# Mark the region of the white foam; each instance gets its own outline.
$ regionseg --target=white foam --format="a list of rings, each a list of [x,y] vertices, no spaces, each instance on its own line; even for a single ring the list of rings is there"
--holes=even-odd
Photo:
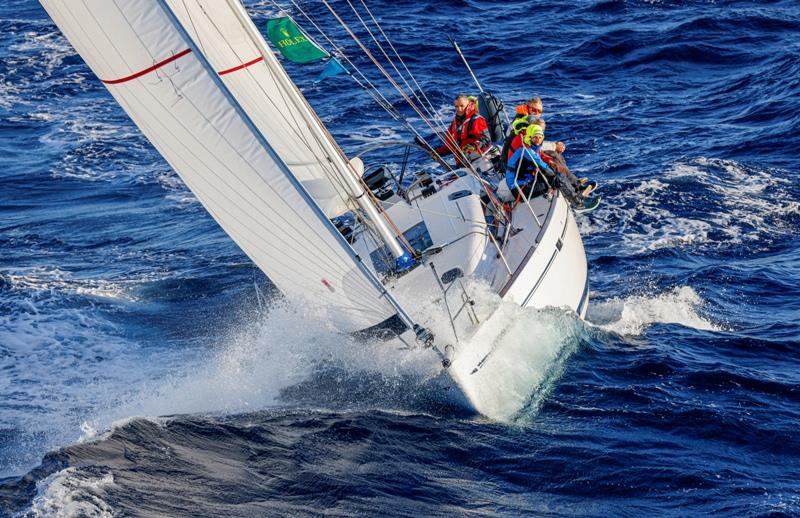
[[[220,345],[219,351],[178,375],[154,387],[144,387],[127,402],[106,415],[100,417],[95,427],[124,416],[137,415],[165,415],[179,413],[237,412],[261,409],[278,403],[281,390],[308,379],[320,362],[334,360],[350,368],[394,374],[410,370],[423,374],[431,374],[439,368],[431,351],[401,351],[387,347],[385,343],[363,343],[336,332],[325,321],[307,309],[286,304],[274,307],[259,321],[238,332]]]
[[[800,214],[800,202],[783,196],[784,188],[792,182],[787,178],[783,178],[777,171],[761,169],[747,168],[733,161],[700,157],[694,162],[698,165],[684,166],[702,183],[719,195],[723,210],[718,210],[712,221],[717,225],[736,242],[759,239],[765,232],[792,230],[781,226],[780,221],[775,221],[774,217],[791,214]]]
[[[601,301],[593,301],[589,307],[588,321],[606,330],[625,335],[640,335],[651,325],[659,323],[673,323],[700,330],[714,331],[722,328],[699,315],[698,310],[703,306],[703,301],[693,288],[685,285],[656,295],[633,295],[622,298],[612,298]]]
[[[76,74],[54,80],[54,74],[59,74],[63,69],[63,62],[66,57],[74,54],[74,50],[61,35],[59,31],[44,32],[52,26],[44,27],[39,30],[22,33],[20,40],[11,44],[5,57],[8,64],[8,72],[4,75],[0,74],[0,107],[10,109],[16,106],[37,106],[42,99],[36,97],[36,93],[45,92],[58,84],[81,84],[84,80],[83,76]],[[29,24],[32,20],[24,20]]]
[[[32,501],[32,505],[26,516],[55,518],[80,516],[104,518],[115,516],[112,507],[103,499],[106,489],[115,483],[112,473],[92,476],[73,467],[70,467],[56,473],[37,483],[37,494]]]
[[[657,177],[638,181],[630,179],[608,181],[610,186],[620,185],[624,187],[617,196],[606,196],[600,208],[589,217],[580,218],[579,225],[585,235],[593,233],[611,233],[619,235],[625,252],[638,253],[666,248],[708,245],[730,245],[760,239],[767,235],[790,233],[793,229],[784,216],[800,213],[800,202],[789,198],[786,187],[790,184],[785,172],[746,167],[734,161],[700,157],[692,160],[675,163]]]
[[[370,126],[362,127],[361,131],[349,134],[348,138],[361,143],[374,144],[379,142],[396,141],[404,140],[404,136],[397,132],[396,129],[390,127],[374,125],[376,126]]]
[[[3,276],[13,290],[25,290],[43,292],[58,291],[64,293],[72,293],[94,297],[130,301],[136,301],[135,296],[123,285],[142,282],[138,281],[115,282],[99,279],[75,279],[71,273],[55,267],[35,267],[15,271],[18,273],[8,273]]]
[[[39,461],[46,450],[74,442],[79,434],[78,425],[88,416],[115,404],[133,387],[142,385],[144,379],[161,376],[171,361],[178,361],[167,353],[161,353],[160,361],[154,365],[142,364],[148,359],[140,354],[140,345],[125,339],[119,329],[105,318],[102,312],[96,310],[96,301],[109,295],[116,301],[115,289],[102,288],[98,294],[96,283],[74,285],[65,273],[55,269],[41,269],[22,275],[16,273],[6,277],[12,289],[6,291],[5,307],[9,310],[0,313],[0,391],[3,397],[0,407],[0,425],[20,432],[14,440],[17,446],[12,458],[0,476],[11,475]]]
[[[471,381],[473,375],[467,374],[480,356],[468,363],[466,372],[456,357],[454,365],[468,379],[464,380],[470,397],[475,401],[483,414],[496,421],[511,422],[527,421],[537,414],[545,395],[561,375],[565,361],[576,350],[582,325],[574,314],[555,309],[548,310],[524,309],[512,302],[506,300],[488,320],[483,320],[483,327],[474,339],[491,341],[493,353],[475,378],[482,380],[476,383]],[[519,414],[522,409],[526,410],[523,415]]]

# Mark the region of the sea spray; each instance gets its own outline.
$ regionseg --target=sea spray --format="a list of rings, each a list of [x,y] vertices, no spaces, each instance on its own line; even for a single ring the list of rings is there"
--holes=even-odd
[[[652,324],[665,323],[678,324],[695,329],[711,331],[721,329],[699,313],[704,302],[694,289],[688,286],[681,286],[655,295],[630,295],[626,297],[613,297],[605,300],[595,301],[591,304],[587,320],[605,330],[624,335],[640,335]]]
[[[352,371],[375,371],[390,375],[413,371],[422,376],[432,375],[439,367],[431,351],[419,349],[397,349],[382,342],[360,341],[338,332],[313,309],[282,302],[273,305],[261,319],[234,330],[199,364],[175,375],[161,383],[134,391],[126,403],[99,417],[98,427],[108,426],[110,422],[131,415],[164,415],[180,413],[227,413],[254,410],[282,404],[281,392],[308,379],[320,368],[333,362]]]
[[[456,356],[453,368],[463,376],[478,376],[465,384],[469,398],[479,403],[482,413],[493,420],[510,423],[524,415],[523,421],[532,419],[538,409],[536,394],[546,393],[560,375],[558,364],[562,364],[577,349],[581,334],[581,323],[574,314],[557,308],[542,310],[520,307],[511,301],[504,301],[470,340],[491,340],[490,352],[484,359],[469,357],[466,364],[461,364]],[[480,365],[478,370],[470,370],[476,364]]]
[[[135,415],[152,416],[191,413],[233,413],[296,404],[318,408],[385,408],[411,411],[418,409],[430,410],[429,401],[438,399],[428,383],[442,372],[441,359],[433,350],[395,340],[361,340],[338,332],[314,309],[282,301],[273,305],[258,319],[234,329],[210,355],[196,365],[158,384],[141,387],[132,393],[126,402],[86,424],[88,430],[103,429],[116,420]],[[529,399],[550,370],[552,361],[559,356],[564,345],[576,343],[580,327],[576,317],[561,310],[540,311],[522,308],[510,302],[502,302],[481,283],[469,283],[468,290],[475,296],[477,313],[482,323],[497,310],[496,325],[506,329],[501,346],[518,348],[520,357],[535,357],[525,365],[533,370],[527,373],[531,382],[511,399]],[[425,323],[443,341],[457,346],[439,298],[418,301],[429,317]],[[497,417],[507,419],[512,416],[500,412]],[[512,371],[516,366],[505,366]]]

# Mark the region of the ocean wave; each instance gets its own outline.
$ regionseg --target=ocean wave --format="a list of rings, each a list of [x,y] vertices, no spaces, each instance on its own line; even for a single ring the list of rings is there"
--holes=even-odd
[[[33,23],[29,22],[19,29],[21,37],[10,45],[0,70],[0,83],[4,96],[0,97],[0,107],[7,109],[37,107],[44,101],[48,101],[56,97],[62,97],[65,93],[98,88],[88,78],[87,68],[81,65],[77,67],[73,66],[81,63],[72,48],[58,31],[45,31],[44,27],[51,28],[51,23]],[[65,68],[71,68],[72,74],[62,74]]]
[[[36,267],[30,269],[26,272],[0,274],[3,283],[11,289],[38,292],[52,292],[71,293],[79,295],[132,302],[137,300],[134,294],[128,289],[123,284],[135,284],[142,281],[127,281],[123,283],[97,279],[75,279],[71,273],[59,268]]]
[[[114,484],[114,476],[110,473],[104,473],[100,470],[93,470],[69,468],[53,474],[38,483],[38,494],[34,497],[31,507],[25,515],[32,517],[43,517],[64,518],[76,516],[83,516],[101,518],[110,518],[114,516],[113,508],[103,500],[105,490]]]
[[[611,180],[609,184],[616,192],[589,218],[581,218],[580,227],[587,234],[617,230],[629,254],[639,254],[664,249],[712,246],[717,249],[734,247],[746,242],[763,242],[794,233],[800,213],[800,203],[793,199],[793,184],[786,171],[748,166],[732,160],[701,157],[675,163],[657,177],[636,182]]]
[[[216,412],[229,413],[289,404],[299,401],[312,405],[348,407],[376,405],[381,408],[408,405],[414,408],[417,395],[424,400],[428,395],[418,393],[428,380],[438,375],[441,368],[439,360],[432,351],[424,349],[395,349],[380,341],[363,341],[338,333],[314,310],[306,306],[274,301],[266,314],[231,331],[218,346],[218,351],[204,360],[202,368],[186,370],[156,387],[147,387],[100,421],[105,423],[129,415],[161,415],[177,413]],[[436,332],[449,333],[448,324],[443,317],[436,322],[426,322]]]
[[[688,286],[681,286],[656,295],[632,295],[625,297],[616,297],[592,302],[587,319],[592,323],[606,330],[625,335],[641,335],[646,329],[655,324],[677,324],[694,329],[705,331],[716,331],[724,329],[697,312],[702,308],[704,302],[694,289]]]

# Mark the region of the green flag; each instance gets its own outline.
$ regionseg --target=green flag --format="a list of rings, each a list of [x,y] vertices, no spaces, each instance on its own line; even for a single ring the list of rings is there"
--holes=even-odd
[[[288,60],[298,63],[308,63],[329,57],[328,53],[318,47],[306,38],[291,18],[287,17],[270,19],[267,24],[267,34],[269,39]]]

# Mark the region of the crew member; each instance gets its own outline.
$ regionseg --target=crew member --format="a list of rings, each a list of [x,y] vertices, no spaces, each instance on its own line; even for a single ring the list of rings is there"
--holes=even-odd
[[[535,197],[545,192],[550,188],[557,188],[574,207],[582,207],[582,199],[577,196],[573,187],[568,181],[563,181],[561,176],[549,166],[541,156],[541,147],[544,140],[544,132],[539,124],[530,124],[526,130],[522,142],[522,146],[515,150],[508,160],[505,179],[508,188],[515,197],[520,194],[520,190],[529,197]],[[543,175],[536,175],[537,171]]]
[[[462,94],[456,97],[454,101],[455,115],[445,135],[446,143],[434,150],[440,155],[447,155],[453,153],[454,149],[458,149],[469,159],[476,158],[485,152],[492,144],[486,120],[476,110],[476,99]],[[463,157],[457,156],[457,161],[461,162]]]

